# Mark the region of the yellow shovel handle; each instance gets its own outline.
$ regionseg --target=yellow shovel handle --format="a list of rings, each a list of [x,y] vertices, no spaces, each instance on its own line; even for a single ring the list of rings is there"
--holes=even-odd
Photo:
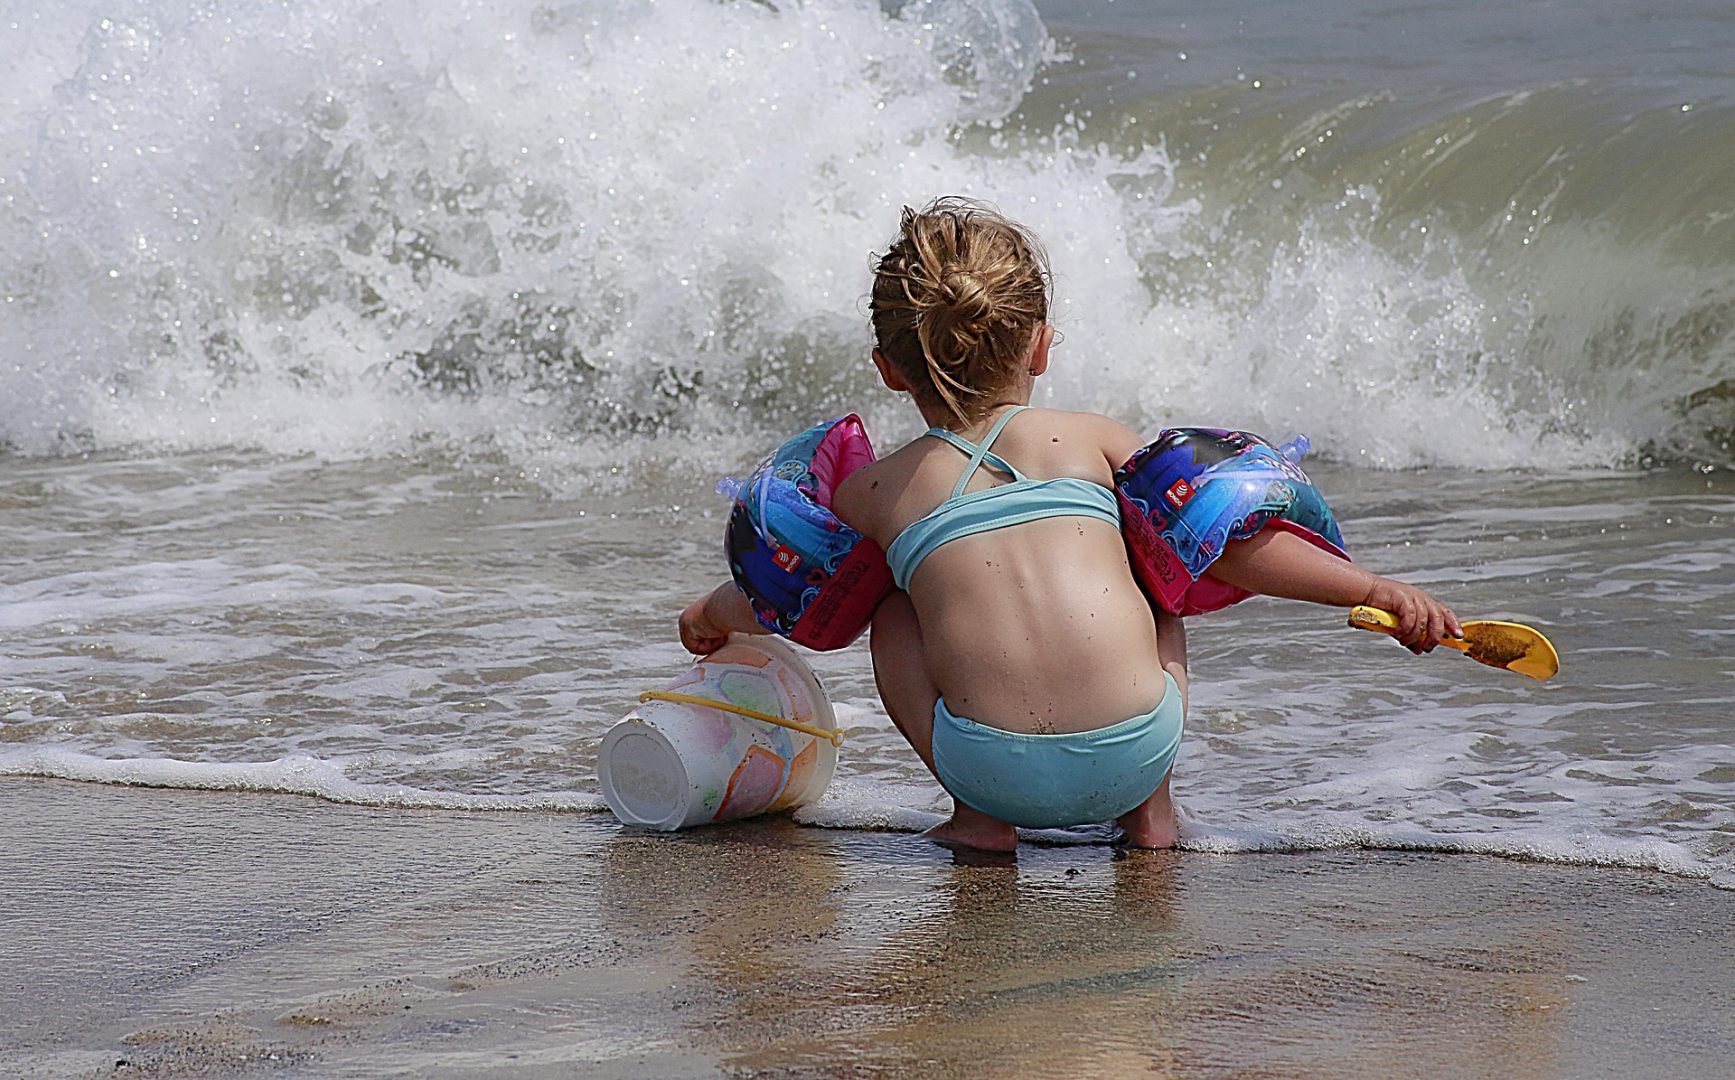
[[[700,696],[668,691],[646,691],[640,695],[639,702],[662,701],[701,706],[741,716],[797,731],[831,742],[835,746],[842,746],[843,732],[833,729],[828,729],[791,720],[775,715]]]
[[[1351,609],[1348,616],[1348,626],[1394,636],[1398,633],[1398,621],[1396,616],[1384,610],[1367,606],[1356,606]],[[1441,638],[1439,644],[1463,652],[1468,652],[1470,647],[1466,638]]]

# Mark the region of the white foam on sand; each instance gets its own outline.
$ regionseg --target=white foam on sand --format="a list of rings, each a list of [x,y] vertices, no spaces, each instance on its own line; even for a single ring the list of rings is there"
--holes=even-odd
[[[1631,840],[1545,829],[1523,829],[1486,833],[1442,833],[1399,823],[1388,827],[1330,822],[1278,830],[1217,826],[1183,810],[1181,849],[1219,854],[1296,852],[1358,849],[1480,854],[1557,864],[1599,866],[1655,871],[1675,876],[1703,880],[1722,888],[1735,889],[1735,874],[1717,871],[1680,845],[1662,840]]]
[[[506,811],[598,811],[607,808],[599,793],[573,791],[524,794],[483,794],[428,790],[404,785],[363,783],[349,779],[338,764],[305,756],[291,756],[264,762],[198,762],[161,758],[110,759],[53,748],[32,748],[0,754],[0,776],[36,776],[110,784],[158,788],[268,792],[309,796],[335,803],[398,809],[440,809]]]
[[[1660,839],[1624,839],[1585,833],[1530,828],[1486,833],[1454,833],[1433,831],[1402,823],[1384,827],[1331,821],[1291,823],[1284,829],[1218,825],[1178,802],[1182,850],[1213,854],[1288,853],[1328,850],[1381,850],[1479,854],[1566,865],[1601,866],[1653,871],[1707,882],[1720,888],[1735,889],[1735,874],[1709,866],[1681,845]],[[838,778],[819,803],[796,812],[796,821],[817,827],[871,831],[920,832],[939,824],[949,815],[952,805],[939,786]],[[1119,831],[1112,826],[1100,825],[1063,829],[1020,829],[1024,841],[1050,845],[1107,844],[1119,841]]]
[[[259,762],[199,762],[160,758],[106,758],[55,748],[33,748],[0,753],[0,776],[32,776],[151,788],[265,792],[315,797],[333,803],[386,808],[492,811],[604,812],[607,805],[598,792],[578,791],[496,794],[430,790],[406,785],[366,783],[348,779],[341,764],[300,755]],[[1567,865],[1601,866],[1650,871],[1704,881],[1719,888],[1735,889],[1735,874],[1717,870],[1676,843],[1529,829],[1484,833],[1441,833],[1399,823],[1384,827],[1336,822],[1292,824],[1284,829],[1216,825],[1181,805],[1181,850],[1223,855],[1365,849],[1480,854]],[[918,834],[942,822],[950,813],[951,801],[937,785],[840,775],[817,803],[794,811],[796,822],[817,828]],[[1110,825],[1019,830],[1024,841],[1046,845],[1099,845],[1117,842],[1120,832]]]

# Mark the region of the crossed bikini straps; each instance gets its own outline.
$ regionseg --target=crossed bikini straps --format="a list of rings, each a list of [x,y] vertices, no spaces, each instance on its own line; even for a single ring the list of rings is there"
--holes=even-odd
[[[1048,517],[1069,516],[1091,517],[1120,526],[1119,507],[1114,493],[1103,486],[1068,476],[1043,481],[1028,477],[990,449],[1012,417],[1029,406],[1013,406],[995,422],[979,445],[937,426],[927,432],[971,456],[950,497],[900,533],[886,550],[895,585],[906,590],[916,568],[931,552],[956,539]],[[985,464],[1012,476],[1013,482],[969,493],[964,490],[977,469]]]
[[[980,444],[974,443],[943,427],[930,427],[925,434],[941,439],[969,455],[969,461],[949,499],[956,499],[963,495],[965,488],[977,469],[985,463],[1013,477],[1014,482],[1033,482],[1011,464],[992,452],[991,448],[1012,417],[1030,407],[1016,404],[1002,414],[990,428]]]

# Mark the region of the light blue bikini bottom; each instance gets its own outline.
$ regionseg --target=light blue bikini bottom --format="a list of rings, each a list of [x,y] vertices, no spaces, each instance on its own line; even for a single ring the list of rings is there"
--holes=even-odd
[[[1044,828],[1106,822],[1139,806],[1157,790],[1173,764],[1183,733],[1182,695],[1172,676],[1165,672],[1166,693],[1155,710],[1101,729],[1067,734],[1028,734],[1003,731],[950,713],[942,698],[934,709],[933,752],[937,776],[953,797],[995,818],[1023,827]]]

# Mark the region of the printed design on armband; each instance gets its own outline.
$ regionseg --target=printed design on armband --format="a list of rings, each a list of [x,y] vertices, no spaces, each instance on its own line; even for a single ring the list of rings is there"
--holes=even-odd
[[[1344,559],[1341,534],[1327,503],[1297,463],[1308,447],[1304,436],[1279,448],[1248,432],[1205,428],[1170,429],[1133,455],[1116,474],[1116,491],[1123,508],[1123,525],[1136,576],[1165,610],[1184,615],[1225,607],[1249,595],[1202,575],[1231,541],[1249,538],[1275,522]]]
[[[817,425],[789,440],[764,459],[744,482],[725,481],[718,489],[734,498],[724,542],[733,578],[749,600],[756,618],[767,629],[815,649],[839,648],[860,635],[878,602],[892,586],[879,546],[842,523],[830,509],[831,494],[852,471],[873,461],[873,453],[858,416],[851,415]]]

